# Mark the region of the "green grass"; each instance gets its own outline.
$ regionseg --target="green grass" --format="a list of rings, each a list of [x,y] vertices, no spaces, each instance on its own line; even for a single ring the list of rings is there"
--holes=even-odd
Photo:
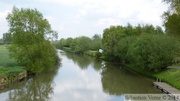
[[[4,76],[9,74],[10,73],[22,72],[24,69],[24,67],[20,66],[18,66],[17,62],[13,59],[9,57],[9,53],[7,49],[7,46],[5,45],[0,45],[0,76]]]
[[[95,51],[89,50],[83,53],[86,55],[88,55],[94,57],[98,57],[96,56],[100,53],[97,51]]]
[[[180,90],[180,70],[178,69],[166,69],[166,70],[156,74],[154,74],[154,76],[161,79],[171,85]]]
[[[63,47],[62,49],[67,52],[75,53],[73,52],[75,51],[71,51],[73,50],[69,47]]]
[[[4,45],[0,45],[0,66],[5,66],[6,67],[10,66],[17,65],[16,61],[15,60],[10,58],[9,55],[9,53],[6,47],[8,46]]]

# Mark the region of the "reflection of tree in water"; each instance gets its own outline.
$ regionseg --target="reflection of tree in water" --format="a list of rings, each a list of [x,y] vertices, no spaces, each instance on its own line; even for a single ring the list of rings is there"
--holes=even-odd
[[[25,86],[24,87],[20,87],[17,89],[15,89],[9,92],[9,97],[8,101],[49,101],[51,98],[52,93],[53,95],[53,87],[54,85],[53,80],[56,74],[57,74],[58,69],[57,67],[55,68],[40,74],[35,77],[32,78],[27,81]]]
[[[71,60],[75,63],[82,69],[87,69],[90,64],[92,64],[92,67],[97,71],[98,71],[102,68],[102,64],[100,63],[103,61],[99,60],[98,60],[92,57],[84,55],[74,54],[70,53],[66,53],[67,58]]]
[[[133,74],[127,71],[122,68],[119,67],[121,66],[117,66],[110,64],[106,64],[106,65],[103,69],[101,74],[102,76],[101,80],[103,89],[104,91],[105,92],[111,95],[118,95],[130,93],[158,93],[158,91],[154,90],[151,84],[152,84],[152,80],[138,75]]]
[[[87,69],[89,65],[93,62],[93,59],[91,57],[83,55],[75,54],[69,53],[67,52],[66,54],[67,58],[71,60],[76,64],[82,69]]]
[[[103,60],[94,59],[93,64],[92,64],[94,69],[97,71],[101,70],[101,69],[103,65],[102,63],[101,65],[102,61]]]

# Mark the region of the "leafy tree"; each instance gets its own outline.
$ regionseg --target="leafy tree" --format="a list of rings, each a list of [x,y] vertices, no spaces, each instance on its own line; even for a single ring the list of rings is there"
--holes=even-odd
[[[143,25],[142,28],[143,33],[141,34],[162,34],[163,32],[161,28],[162,27],[157,27],[158,31],[156,29],[153,25],[149,25],[147,23],[144,27]]]
[[[128,51],[128,55],[130,55],[139,66],[144,68],[148,70],[154,71],[158,71],[172,64],[173,59],[179,55],[180,51],[180,45],[178,41],[171,37],[164,35],[157,35],[150,34],[146,35],[143,35],[138,38],[136,42],[132,44]]]
[[[12,41],[12,34],[10,33],[4,33],[3,36],[3,42],[6,43],[11,43]]]
[[[55,49],[52,45],[50,41],[48,41],[49,37],[53,38],[55,37],[57,33],[51,29],[51,27],[49,23],[46,19],[44,19],[42,14],[38,11],[35,9],[22,9],[24,8],[19,9],[15,7],[13,7],[12,13],[8,14],[7,18],[6,18],[8,22],[10,27],[9,30],[10,33],[13,34],[13,40],[11,46],[9,47],[10,55],[18,61],[19,63],[28,67],[28,70],[34,73],[39,73],[44,70],[48,68],[50,68],[54,66],[55,62],[57,62],[58,58],[56,54],[56,50]]]
[[[92,39],[91,49],[93,50],[97,50],[96,51],[100,49],[101,49],[101,35],[95,34]]]
[[[170,35],[178,36],[180,39],[180,13],[179,15],[177,14],[171,14],[173,15],[168,15],[168,16],[165,22],[164,23],[165,29],[166,27],[166,32]]]
[[[166,29],[166,33],[170,35],[172,35],[176,37],[180,38],[180,29],[179,31],[180,27],[180,0],[163,0],[163,2],[167,2],[165,3],[170,4],[170,6],[169,10],[164,13],[163,15],[164,25]]]
[[[136,36],[129,36],[127,37],[126,37],[120,40],[117,45],[115,51],[116,49],[115,53],[117,56],[121,61],[121,62],[126,63],[130,62],[130,61],[132,57],[130,56],[128,56],[128,51],[132,44],[136,42],[137,38]]]
[[[56,47],[60,49],[62,49],[65,45],[66,43],[66,39],[62,38],[61,38],[57,44]]]
[[[65,47],[66,45],[66,47],[70,47],[73,41],[73,38],[70,37],[66,39]]]
[[[106,28],[103,32],[102,45],[102,47],[106,55],[109,55],[111,57],[115,57],[115,48],[117,45],[117,44],[121,38],[125,37],[126,35],[124,31],[125,30],[123,26],[111,26],[110,28]]]
[[[0,39],[0,45],[1,45],[5,44],[3,43],[3,39]]]
[[[133,27],[132,25],[128,24],[129,25],[122,27],[124,26],[111,26],[110,28],[106,28],[103,33],[102,43],[102,47],[104,51],[104,53],[106,56],[107,57],[111,57],[113,58],[109,60],[113,60],[121,58],[120,57],[118,48],[118,44],[120,44],[121,43],[120,41],[124,38],[130,36],[137,36],[145,34],[164,34],[163,30],[159,26],[155,27],[152,25],[147,25],[149,24],[144,25],[140,25],[140,24],[137,26]],[[119,45],[121,46],[123,44]]]
[[[75,38],[73,42],[72,41],[73,45],[72,43],[72,48],[75,53],[80,53],[81,54],[90,49],[91,41],[92,40],[88,37],[82,36],[83,37],[79,37]]]

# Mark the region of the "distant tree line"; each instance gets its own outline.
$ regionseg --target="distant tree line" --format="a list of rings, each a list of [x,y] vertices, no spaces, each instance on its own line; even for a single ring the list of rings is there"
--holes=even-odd
[[[13,37],[11,33],[5,33],[4,32],[3,37],[4,38],[0,39],[0,45],[7,44],[11,44],[12,42],[12,37]]]
[[[85,51],[90,50],[99,51],[97,50],[101,49],[101,35],[96,34],[91,38],[84,36],[74,38],[70,38],[64,39],[65,38],[60,39],[60,41],[56,43],[56,47],[60,49],[64,49],[63,48],[72,52],[75,53],[83,54]]]

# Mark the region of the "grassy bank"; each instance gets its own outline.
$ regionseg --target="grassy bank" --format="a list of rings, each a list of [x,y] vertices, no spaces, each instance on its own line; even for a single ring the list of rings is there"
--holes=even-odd
[[[23,71],[24,69],[24,67],[20,66],[19,67],[17,63],[13,58],[12,60],[9,56],[9,53],[7,49],[7,46],[5,45],[0,45],[0,77],[9,75],[10,74],[15,73],[19,73]]]
[[[74,51],[69,47],[64,47],[61,49],[67,52],[74,53]]]
[[[84,52],[83,53],[83,54],[94,57],[99,58],[101,57],[101,53],[97,52],[99,51],[88,50]],[[75,52],[69,47],[65,47],[61,48],[61,49],[67,52],[74,53],[75,53],[77,52]],[[77,54],[78,54],[79,53],[77,53]]]
[[[153,75],[157,78],[163,79],[161,80],[164,81],[176,88],[180,90],[180,70],[178,69],[167,69],[159,73]]]
[[[89,50],[83,53],[86,55],[91,56],[97,58],[101,58],[102,54],[100,52],[96,51]]]

